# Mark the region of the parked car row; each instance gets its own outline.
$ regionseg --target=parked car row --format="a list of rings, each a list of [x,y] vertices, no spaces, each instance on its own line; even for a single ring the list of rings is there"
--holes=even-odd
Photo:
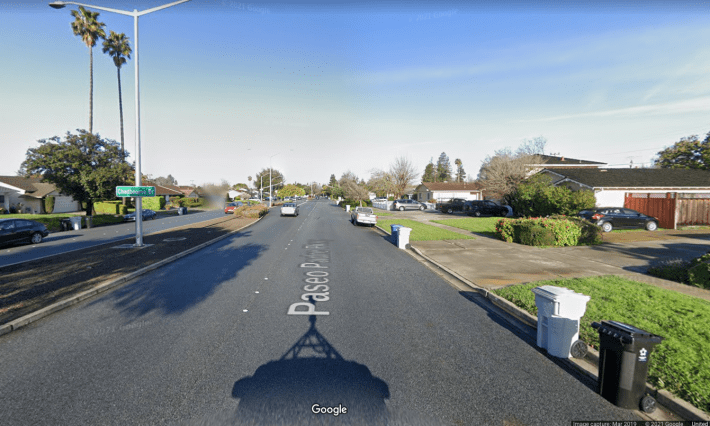
[[[43,238],[48,236],[49,232],[45,225],[39,222],[23,219],[0,219],[0,245],[22,242],[37,244],[41,242]]]

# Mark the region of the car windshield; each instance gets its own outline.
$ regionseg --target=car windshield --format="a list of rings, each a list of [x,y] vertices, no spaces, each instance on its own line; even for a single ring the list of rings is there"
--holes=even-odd
[[[285,202],[284,207],[295,207],[295,204],[293,203],[286,203]]]
[[[372,212],[374,211],[370,208],[357,208],[356,210],[359,212],[370,214],[374,213]]]

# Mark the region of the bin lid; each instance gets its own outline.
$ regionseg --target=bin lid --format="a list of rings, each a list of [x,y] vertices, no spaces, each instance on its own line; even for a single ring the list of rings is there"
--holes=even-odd
[[[563,287],[549,286],[543,286],[532,289],[532,292],[539,296],[552,301],[559,301],[563,299],[584,299],[585,301],[589,301],[591,297],[580,293],[577,293],[572,290]]]
[[[402,225],[397,224],[394,224],[390,225],[392,230],[396,229],[401,228],[404,226]]]
[[[647,339],[656,340],[659,342],[664,338],[650,332],[640,329],[631,325],[615,321],[609,321],[603,320],[600,324],[596,322],[592,323],[592,327],[598,329],[600,333],[605,333],[609,334],[614,333],[634,339],[644,338]]]

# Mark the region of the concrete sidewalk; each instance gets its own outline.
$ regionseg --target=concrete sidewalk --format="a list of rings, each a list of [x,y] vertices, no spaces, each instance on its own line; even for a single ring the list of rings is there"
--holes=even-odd
[[[621,243],[606,243],[595,246],[561,247],[540,248],[505,242],[496,238],[432,222],[452,216],[421,212],[409,212],[402,214],[395,212],[394,216],[414,220],[461,234],[476,236],[471,240],[416,241],[409,244],[435,262],[446,267],[483,289],[491,290],[510,285],[545,280],[605,275],[618,275],[710,301],[710,290],[708,290],[650,276],[644,273],[651,263],[662,258],[692,258],[707,253],[710,248],[710,241],[693,237],[684,238],[675,236],[662,240]]]

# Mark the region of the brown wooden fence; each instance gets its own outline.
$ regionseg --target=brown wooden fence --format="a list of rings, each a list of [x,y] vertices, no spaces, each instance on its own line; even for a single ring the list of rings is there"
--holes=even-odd
[[[659,228],[676,229],[675,220],[676,206],[675,193],[626,193],[624,207],[635,210],[644,214],[655,217],[659,219]]]
[[[676,220],[678,225],[710,225],[710,198],[710,194],[693,194],[694,198],[691,198],[679,197],[677,201],[677,209]],[[695,198],[699,196],[703,198]]]
[[[663,228],[672,229],[676,229],[678,225],[710,225],[710,194],[695,194],[673,193],[626,193],[624,207],[636,210],[647,215],[659,218],[659,226]]]

